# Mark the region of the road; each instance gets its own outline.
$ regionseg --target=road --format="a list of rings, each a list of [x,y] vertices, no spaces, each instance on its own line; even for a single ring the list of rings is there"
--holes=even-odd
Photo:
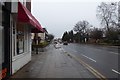
[[[118,77],[120,74],[120,70],[118,68],[118,57],[120,57],[120,54],[118,54],[119,52],[117,51],[120,51],[120,48],[116,47],[109,47],[97,45],[79,44],[71,43],[67,45],[61,45],[64,50],[72,54],[81,59],[86,63],[96,70],[107,78],[118,78]],[[120,65],[119,66],[120,68]]]

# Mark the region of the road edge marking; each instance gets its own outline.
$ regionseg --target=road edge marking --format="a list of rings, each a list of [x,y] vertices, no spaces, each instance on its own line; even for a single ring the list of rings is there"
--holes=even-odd
[[[80,63],[85,67],[95,76],[101,80],[107,80],[105,76],[104,76],[96,70],[86,63],[80,59],[76,57],[77,56],[70,54],[72,53],[65,52],[66,54],[71,56],[72,57]]]

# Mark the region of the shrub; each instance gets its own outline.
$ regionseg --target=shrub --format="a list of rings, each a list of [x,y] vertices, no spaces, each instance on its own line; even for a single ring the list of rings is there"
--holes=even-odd
[[[47,46],[48,45],[50,44],[46,41],[42,42],[41,41],[38,45],[38,46],[43,48]]]
[[[48,44],[49,46],[49,42],[45,41],[43,42],[41,42],[37,45],[33,43],[32,46],[34,47],[43,48],[47,46]]]

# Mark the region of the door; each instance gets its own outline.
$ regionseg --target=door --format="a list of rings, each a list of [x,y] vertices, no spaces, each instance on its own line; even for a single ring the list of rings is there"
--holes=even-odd
[[[6,78],[7,76],[8,68],[7,64],[9,63],[5,60],[6,53],[5,55],[5,51],[4,38],[4,27],[2,26],[0,26],[0,64],[1,68],[0,66],[1,71],[0,69],[1,73],[0,77],[1,76],[0,78]]]
[[[1,25],[0,28],[0,75],[1,77],[0,78],[2,78],[2,65],[4,62],[4,29]]]
[[[1,10],[2,18],[1,16],[2,20],[0,23],[0,67],[1,65],[0,69],[1,67],[0,74],[0,78],[5,79],[5,80],[10,77],[10,22],[9,24],[10,19],[9,21],[10,17],[8,16],[10,16],[10,12],[8,12],[2,5],[2,12]]]

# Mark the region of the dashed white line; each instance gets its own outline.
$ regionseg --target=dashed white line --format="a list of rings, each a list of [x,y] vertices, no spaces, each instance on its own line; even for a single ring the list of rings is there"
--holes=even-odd
[[[95,62],[97,61],[93,59],[82,54],[82,56],[83,56],[89,59],[94,62]]]
[[[76,52],[78,51],[73,51]]]
[[[118,55],[118,53],[114,52],[110,52],[110,53]]]
[[[118,74],[120,74],[120,72],[116,71],[117,70],[112,69],[112,71]]]

